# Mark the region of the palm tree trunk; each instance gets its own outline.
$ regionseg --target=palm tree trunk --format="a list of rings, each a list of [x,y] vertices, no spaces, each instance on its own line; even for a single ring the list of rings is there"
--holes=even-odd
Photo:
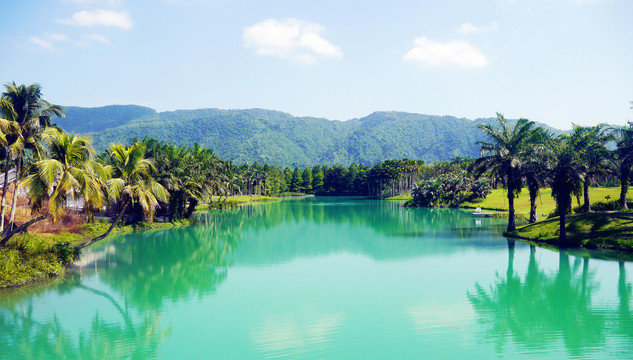
[[[33,219],[22,225],[18,227],[13,230],[10,230],[7,228],[8,231],[6,236],[0,241],[0,246],[1,246],[5,245],[12,236],[27,229],[28,227],[36,222],[40,221],[47,218],[50,214],[51,213],[46,213],[46,214]]]
[[[583,184],[584,190],[584,204],[583,211],[586,213],[590,212],[591,210],[589,194],[589,190],[590,180],[586,178]]]
[[[117,225],[125,211],[128,204],[128,200],[124,200],[121,207],[120,212],[116,219],[113,221],[111,225],[105,233],[92,239],[91,240],[79,245],[78,248],[84,248],[98,241],[103,239],[109,235],[116,225]]]
[[[514,188],[513,190],[509,184],[507,195],[508,199],[509,213],[507,232],[512,232],[516,230],[515,218],[514,199]]]
[[[559,206],[559,247],[566,247],[567,245],[567,240],[568,242],[566,231],[566,220],[567,204],[564,204],[561,202],[562,207]]]
[[[4,176],[3,192],[1,201],[0,212],[0,233],[4,232],[4,225],[5,219],[4,221],[5,210],[6,208],[5,203],[8,186],[8,175],[10,167],[10,160],[8,156],[5,167]]]
[[[16,162],[16,176],[14,190],[12,203],[9,222],[7,226],[7,230],[10,231],[13,229],[15,214],[16,209],[17,205],[18,183],[19,174],[21,169],[22,161],[21,157],[18,157],[17,161]]]
[[[538,193],[538,185],[534,186],[529,186],[530,204],[530,214],[529,223],[534,223],[538,221],[537,212],[537,206],[536,201]]]
[[[620,168],[620,180],[621,184],[620,203],[620,207],[625,210],[628,210],[627,202],[626,199],[628,190],[629,182],[630,167],[627,162],[623,162]]]

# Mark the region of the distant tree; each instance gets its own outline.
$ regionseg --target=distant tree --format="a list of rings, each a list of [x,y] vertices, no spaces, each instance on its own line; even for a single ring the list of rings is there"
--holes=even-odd
[[[302,174],[301,170],[297,167],[295,167],[295,168],[292,175],[291,186],[291,191],[294,192],[302,192],[303,190],[303,181]]]
[[[324,181],[324,173],[322,167],[318,165],[316,165],[313,169],[313,179],[312,186],[314,193],[318,194],[319,193],[323,191]]]
[[[287,166],[284,170],[284,179],[286,186],[283,188],[285,188],[284,192],[287,191],[292,191],[292,183],[293,171],[288,167]]]
[[[303,188],[306,193],[312,193],[313,187],[312,182],[313,184],[313,175],[312,171],[310,167],[306,167],[303,172],[302,177],[303,181],[302,186]]]

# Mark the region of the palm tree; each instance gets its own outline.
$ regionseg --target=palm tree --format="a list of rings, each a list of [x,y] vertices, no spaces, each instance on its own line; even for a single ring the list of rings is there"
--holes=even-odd
[[[569,139],[576,153],[582,162],[584,175],[583,186],[584,201],[583,212],[591,212],[589,193],[589,188],[594,176],[608,171],[610,167],[610,151],[606,148],[606,143],[614,139],[609,127],[603,123],[593,127],[582,127],[574,124]]]
[[[152,172],[155,168],[153,160],[145,158],[146,146],[143,142],[137,142],[128,147],[118,144],[111,145],[109,149],[110,156],[108,168],[112,176],[108,182],[109,194],[114,201],[119,201],[119,213],[105,233],[82,244],[78,247],[83,248],[108,236],[120,220],[128,205],[138,203],[147,217],[151,219],[159,201],[166,202],[169,195],[167,190],[152,178]]]
[[[537,212],[537,205],[536,201],[541,188],[547,179],[548,172],[552,169],[555,158],[553,147],[554,140],[551,133],[541,128],[535,128],[535,140],[533,145],[526,153],[526,160],[523,169],[523,175],[529,190],[530,204],[530,213],[529,222],[532,223],[538,221]]]
[[[576,151],[577,148],[584,148],[587,138],[580,139],[564,134],[559,137],[559,144],[557,148],[557,161],[552,172],[552,195],[556,201],[559,217],[559,246],[564,247],[568,245],[568,241],[566,231],[566,213],[571,210],[572,199],[572,195],[580,196],[582,189],[582,185],[585,178],[585,164],[583,160],[583,154]]]
[[[489,124],[477,126],[492,141],[488,142],[482,141],[476,142],[481,148],[481,157],[477,159],[474,165],[476,176],[480,176],[484,173],[489,172],[494,176],[502,177],[506,181],[509,212],[509,218],[507,232],[516,231],[514,199],[521,190],[522,182],[522,173],[527,153],[534,145],[536,138],[534,129],[535,123],[526,119],[519,119],[512,129],[502,114],[497,113],[497,121],[498,129]]]
[[[0,234],[4,229],[4,218],[6,198],[8,183],[8,174],[11,162],[11,157],[14,157],[22,150],[23,140],[18,123],[14,120],[18,117],[10,101],[4,99],[0,99],[0,113],[5,117],[0,120],[0,126],[2,129],[0,143],[5,148],[5,161],[4,178],[1,202],[0,219]],[[10,147],[9,145],[9,141],[11,141]]]
[[[33,163],[26,168],[27,175],[20,185],[28,188],[33,213],[39,213],[45,200],[48,204],[48,208],[45,213],[12,230],[7,229],[9,233],[1,240],[0,245],[5,244],[14,234],[23,230],[34,223],[52,215],[54,222],[64,213],[67,201],[82,198],[87,202],[101,207],[104,202],[104,196],[101,185],[107,176],[107,171],[103,166],[94,160],[95,151],[87,138],[82,136],[71,135],[53,128],[48,128],[43,134],[43,138],[48,146],[50,157]]]
[[[621,186],[620,199],[620,207],[625,210],[628,210],[627,200],[626,200],[629,184],[631,167],[633,164],[633,123],[628,121],[627,125],[621,128],[616,131],[617,139],[617,149],[615,151],[619,158],[620,168],[619,170]]]
[[[64,112],[60,106],[51,104],[42,98],[41,88],[39,84],[23,85],[12,84],[5,84],[5,91],[2,98],[11,103],[15,111],[15,120],[18,124],[20,128],[19,135],[12,135],[9,142],[13,148],[14,159],[16,167],[16,177],[20,177],[25,150],[30,150],[34,155],[35,159],[41,160],[44,149],[42,146],[42,134],[45,128],[51,125],[50,118],[56,116],[63,116]],[[9,223],[7,227],[8,231],[12,230],[17,202],[17,185],[14,191]],[[4,219],[5,205],[2,201],[0,212],[0,230],[4,230]],[[5,179],[8,177],[9,167],[5,165]]]

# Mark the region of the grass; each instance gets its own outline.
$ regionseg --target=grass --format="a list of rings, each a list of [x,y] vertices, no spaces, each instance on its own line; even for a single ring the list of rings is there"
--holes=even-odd
[[[104,233],[111,224],[105,222],[96,222],[80,225],[79,231],[74,232],[62,231],[56,234],[34,233],[25,233],[14,236],[5,247],[0,248],[0,288],[19,286],[39,280],[63,274],[67,265],[75,259],[72,255],[74,247],[89,239]],[[115,227],[109,236],[137,231],[167,229],[190,224],[189,220],[168,223],[141,223]]]
[[[385,200],[410,200],[413,198],[412,195],[406,194],[404,195],[399,195],[385,198]]]
[[[229,196],[227,201],[234,201],[240,204],[255,202],[278,201],[282,200],[276,197],[260,195],[239,195],[237,196]],[[218,201],[220,197],[216,196],[213,196],[212,201]]]
[[[234,208],[240,205],[249,203],[258,202],[280,201],[280,198],[260,195],[243,195],[239,196],[230,196],[227,198],[223,198],[222,202],[219,202],[220,196],[213,196],[210,203],[206,204],[201,204],[196,207],[196,211],[203,211],[213,209],[221,209]]]
[[[495,189],[483,201],[472,203],[464,203],[462,207],[479,208],[498,211],[508,211],[507,196],[505,189]],[[547,215],[554,211],[556,206],[554,200],[551,195],[551,189],[544,188],[540,190],[540,195],[537,199],[537,211],[540,218],[545,218],[541,215]],[[598,201],[603,200],[608,196],[612,199],[619,199],[620,187],[609,187],[607,188],[595,187],[590,188],[590,189],[590,198],[592,203]],[[529,194],[527,188],[524,188],[515,200],[515,212],[529,214],[530,209]],[[633,190],[629,190],[629,196],[633,196]],[[574,206],[577,205],[576,200],[573,200]],[[581,203],[584,201],[581,197]]]
[[[568,216],[566,229],[571,246],[593,249],[603,249],[633,252],[633,212],[599,212],[595,213],[579,214]],[[556,217],[520,227],[514,232],[507,235],[554,245],[557,245],[559,233],[559,218]]]

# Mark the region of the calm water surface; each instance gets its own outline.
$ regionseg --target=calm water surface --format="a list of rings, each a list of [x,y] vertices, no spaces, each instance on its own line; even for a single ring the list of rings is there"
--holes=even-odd
[[[233,211],[200,213],[201,224],[183,229],[127,235],[99,243],[85,251],[79,268],[62,279],[0,293],[0,359],[271,359],[474,359],[508,358],[513,359],[628,359],[633,358],[633,314],[631,310],[633,263],[597,259],[595,254],[561,253],[508,241],[500,235],[504,220],[474,219],[467,211],[451,210],[405,209],[397,202],[327,198],[310,198],[249,206]]]

